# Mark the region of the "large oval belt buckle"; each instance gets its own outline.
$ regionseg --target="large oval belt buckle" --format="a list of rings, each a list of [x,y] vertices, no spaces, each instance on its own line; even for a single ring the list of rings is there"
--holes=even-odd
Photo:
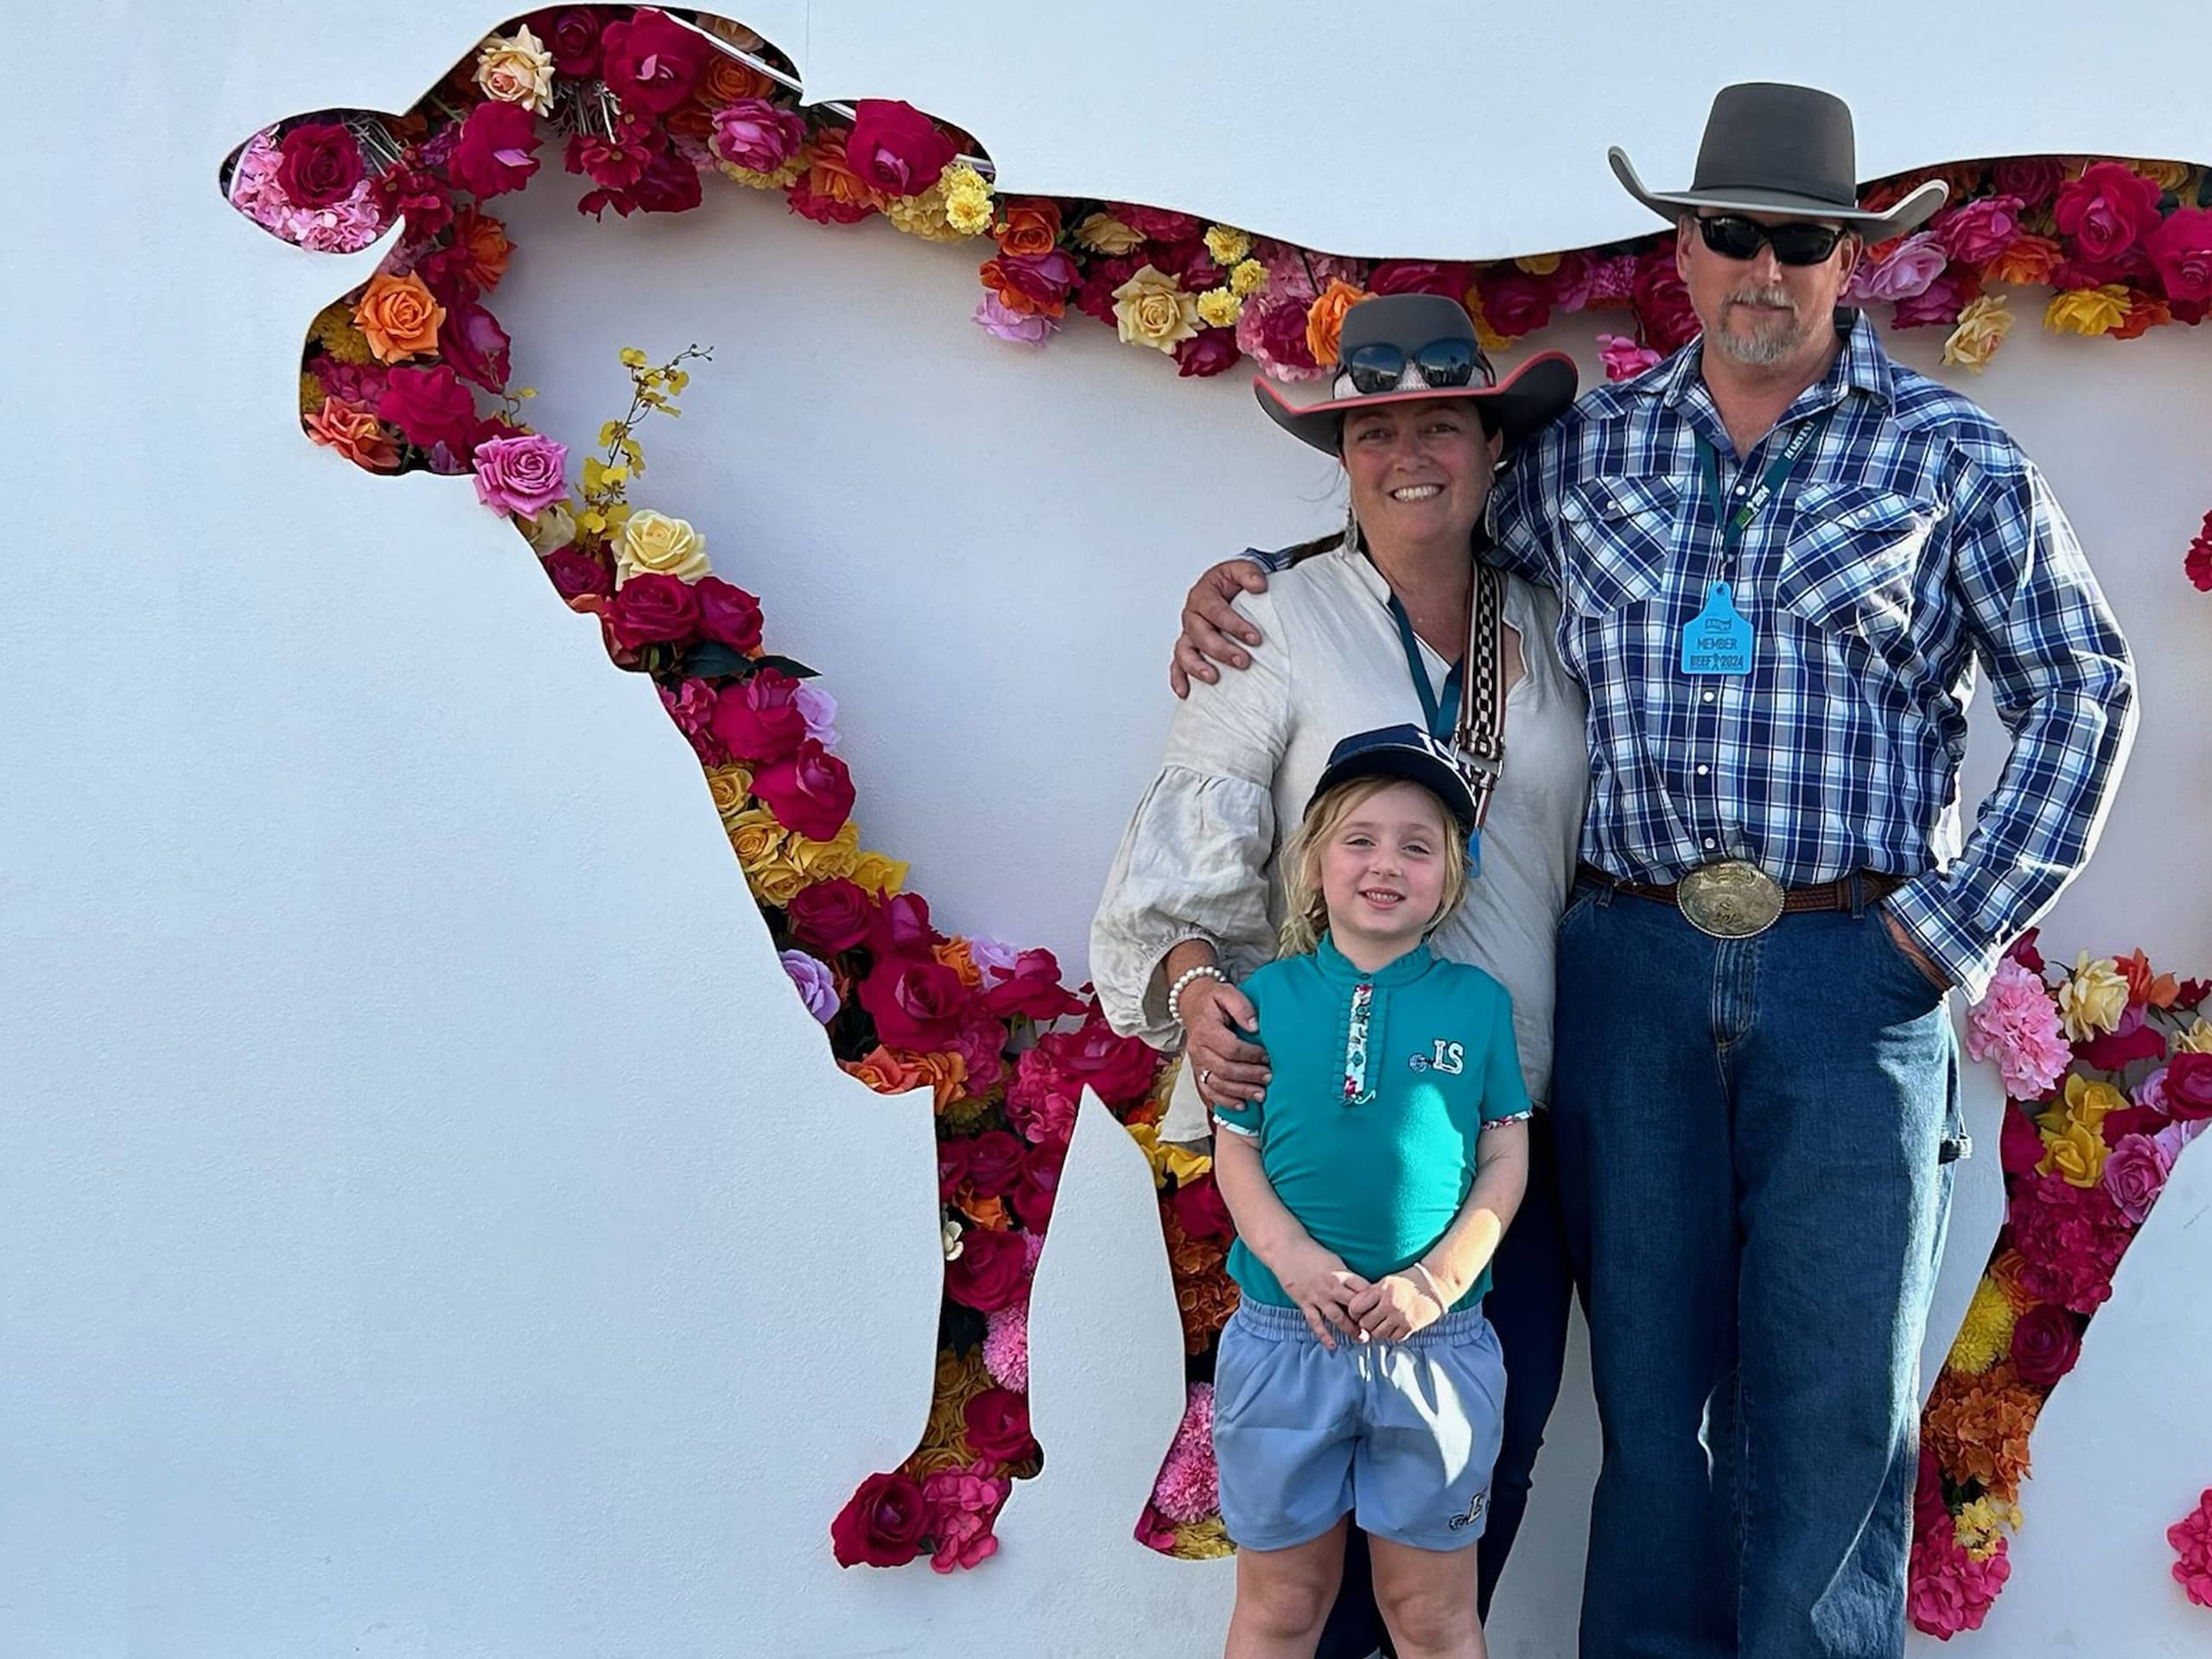
[[[1756,936],[1773,925],[1783,912],[1783,887],[1754,865],[1741,860],[1725,860],[1699,867],[1681,877],[1676,889],[1678,907],[1693,925],[1710,937],[1732,940]]]

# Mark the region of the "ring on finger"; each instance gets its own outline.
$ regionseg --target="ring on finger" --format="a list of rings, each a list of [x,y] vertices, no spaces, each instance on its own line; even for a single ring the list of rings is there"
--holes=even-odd
[[[1212,1076],[1211,1069],[1201,1067],[1198,1071],[1197,1078],[1198,1088],[1203,1091],[1210,1086]]]

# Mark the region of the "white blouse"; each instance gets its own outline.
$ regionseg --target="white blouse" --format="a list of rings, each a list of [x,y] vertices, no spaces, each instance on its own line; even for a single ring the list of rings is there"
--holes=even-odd
[[[1212,944],[1225,971],[1239,982],[1274,956],[1284,899],[1276,863],[1337,741],[1357,732],[1424,720],[1382,576],[1363,556],[1338,550],[1314,556],[1271,578],[1268,591],[1236,602],[1263,637],[1247,671],[1224,669],[1217,683],[1197,683],[1174,714],[1163,767],[1136,807],[1109,873],[1090,940],[1091,976],[1110,1024],[1165,1049],[1180,1046],[1181,1034],[1166,1007],[1161,963],[1176,944],[1198,938]],[[1525,672],[1507,696],[1505,764],[1482,837],[1482,874],[1433,938],[1443,957],[1483,967],[1510,993],[1520,1054],[1531,1100],[1546,1100],[1551,1067],[1555,925],[1573,877],[1588,779],[1586,696],[1556,657],[1557,599],[1515,575],[1508,579],[1505,620],[1519,632]],[[1186,1068],[1162,1127],[1163,1140],[1192,1141],[1207,1133],[1205,1110]],[[1440,696],[1450,665],[1421,642],[1433,691]]]

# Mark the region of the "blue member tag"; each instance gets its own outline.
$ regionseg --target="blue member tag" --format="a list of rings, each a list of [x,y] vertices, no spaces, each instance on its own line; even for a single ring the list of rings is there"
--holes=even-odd
[[[1681,641],[1681,664],[1683,672],[1692,675],[1748,676],[1752,666],[1752,639],[1750,623],[1735,610],[1731,583],[1718,580],[1712,584],[1705,607],[1685,628]]]

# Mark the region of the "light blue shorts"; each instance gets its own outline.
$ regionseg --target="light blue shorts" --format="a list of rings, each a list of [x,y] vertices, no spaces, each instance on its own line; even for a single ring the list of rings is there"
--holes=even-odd
[[[1369,1534],[1414,1548],[1448,1552],[1473,1545],[1484,1532],[1492,1471],[1501,1445],[1505,1374],[1497,1336],[1478,1306],[1456,1311],[1401,1343],[1318,1342],[1298,1309],[1243,1301],[1223,1332],[1217,1363],[1213,1429],[1222,1516],[1230,1538],[1241,1547],[1263,1550],[1290,1548],[1320,1536],[1347,1512]]]

